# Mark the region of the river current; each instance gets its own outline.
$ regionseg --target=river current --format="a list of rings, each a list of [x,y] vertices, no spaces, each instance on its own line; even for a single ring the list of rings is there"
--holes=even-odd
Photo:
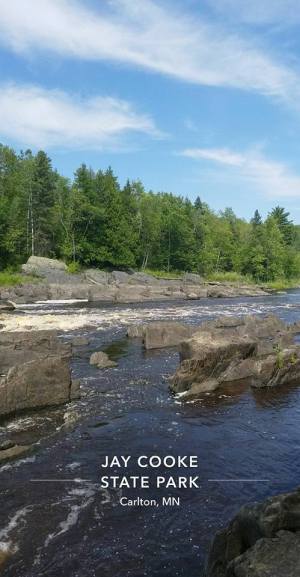
[[[243,385],[227,387],[203,396],[200,401],[185,404],[168,392],[168,379],[178,364],[178,353],[173,349],[144,352],[139,340],[126,339],[126,326],[131,323],[162,319],[175,319],[197,324],[220,315],[275,314],[288,322],[300,321],[300,291],[292,291],[287,294],[264,297],[172,302],[120,306],[80,303],[69,305],[42,304],[25,308],[22,314],[29,326],[36,319],[46,319],[46,326],[64,328],[60,338],[67,340],[77,335],[88,335],[89,346],[79,348],[73,362],[73,376],[82,380],[82,399],[64,407],[26,414],[0,425],[0,441],[6,437],[20,444],[35,443],[32,451],[20,459],[0,466],[0,552],[7,552],[9,557],[2,571],[3,577],[202,577],[210,543],[215,533],[244,505],[297,487],[300,477],[300,386],[281,387],[271,390],[251,390]],[[125,473],[131,475],[146,474],[134,464],[138,455],[198,455],[199,468],[185,471],[174,468],[166,472],[163,467],[147,473],[154,479],[156,475],[199,475],[199,489],[103,489],[100,484],[101,464],[107,455],[131,455],[132,464]],[[121,495],[161,500],[163,496],[181,497],[181,506],[139,507],[120,506]],[[90,353],[96,350],[106,350],[118,364],[116,368],[101,371],[89,365]],[[114,468],[116,476],[124,472]]]

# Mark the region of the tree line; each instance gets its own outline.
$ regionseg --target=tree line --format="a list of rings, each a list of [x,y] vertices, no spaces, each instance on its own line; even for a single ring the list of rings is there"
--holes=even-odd
[[[25,262],[30,254],[60,258],[75,265],[110,269],[115,268],[153,269],[167,271],[194,271],[206,276],[218,272],[235,272],[253,277],[257,281],[271,281],[281,277],[290,278],[300,276],[300,236],[299,227],[293,224],[284,208],[276,206],[263,221],[257,209],[250,222],[237,217],[230,207],[217,214],[198,197],[194,203],[187,198],[164,192],[145,191],[141,181],[128,181],[123,188],[111,169],[95,171],[83,164],[76,170],[72,181],[60,175],[52,166],[50,158],[42,150],[34,154],[29,150],[18,153],[6,146],[0,144],[0,265],[2,269]]]

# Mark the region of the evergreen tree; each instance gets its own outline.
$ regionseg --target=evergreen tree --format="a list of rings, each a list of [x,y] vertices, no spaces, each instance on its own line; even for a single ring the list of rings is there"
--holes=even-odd
[[[258,210],[256,208],[253,218],[251,219],[251,223],[253,227],[257,227],[262,225],[262,219],[260,214]]]
[[[272,210],[270,214],[276,221],[281,232],[285,242],[287,245],[291,245],[294,239],[294,232],[293,221],[289,219],[290,213],[286,211],[283,207],[277,206]]]

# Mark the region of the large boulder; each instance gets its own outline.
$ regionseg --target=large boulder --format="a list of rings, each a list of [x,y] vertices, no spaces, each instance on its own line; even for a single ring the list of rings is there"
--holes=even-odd
[[[22,265],[22,272],[26,274],[33,274],[39,276],[46,276],[48,272],[59,271],[67,272],[67,267],[65,263],[56,259],[52,259],[43,257],[34,256],[30,256],[26,264]]]
[[[144,337],[144,344],[146,349],[152,349],[177,346],[185,339],[189,338],[194,332],[195,328],[185,324],[173,321],[170,322],[166,321],[159,321],[157,322],[152,322],[145,326],[143,335]]]
[[[79,385],[77,381],[72,381],[70,368],[71,348],[70,344],[64,344],[59,340],[55,331],[38,331],[34,332],[0,332],[0,365],[2,375],[0,381],[0,416],[14,414],[22,410],[62,404],[80,396]]]
[[[191,338],[183,340],[180,344],[180,365],[170,382],[171,389],[177,393],[184,393],[184,398],[196,397],[204,392],[211,391],[226,383],[231,383],[247,379],[251,385],[257,387],[271,386],[297,381],[300,377],[300,348],[293,343],[293,335],[288,326],[275,316],[259,317],[252,316],[241,318],[235,318],[225,317],[204,323],[195,331]]]
[[[298,577],[300,573],[300,490],[298,489],[294,492],[275,496],[260,504],[243,507],[226,528],[217,534],[214,540],[209,554],[206,573],[207,577]]]
[[[0,332],[0,362],[1,374],[6,373],[12,367],[34,360],[38,361],[42,358],[50,356],[57,356],[61,355],[65,357],[71,357],[71,344],[63,343],[58,339],[56,331],[52,330],[46,330],[44,331],[32,331]]]
[[[1,411],[8,414],[17,412],[21,410],[54,405],[58,405],[70,400],[71,378],[68,357],[56,356],[30,361],[14,367],[9,370],[7,375],[0,385],[0,390],[6,399],[6,406],[1,403]]]

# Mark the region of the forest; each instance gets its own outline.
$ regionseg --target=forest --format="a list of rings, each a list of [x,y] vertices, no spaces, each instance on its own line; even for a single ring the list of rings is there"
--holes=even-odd
[[[111,168],[95,171],[83,164],[76,171],[72,181],[60,175],[52,166],[51,160],[43,150],[34,154],[29,150],[18,153],[8,146],[0,145],[0,269],[16,268],[32,254],[64,259],[73,271],[81,267],[96,267],[106,269],[148,269],[170,272],[189,271],[199,273],[207,277],[217,273],[236,273],[247,276],[258,282],[266,282],[284,278],[288,279],[300,277],[300,228],[291,221],[289,213],[282,207],[276,205],[264,221],[255,207],[250,223],[238,217],[230,207],[216,214],[199,196],[194,203],[185,196],[176,196],[168,192],[146,191],[140,181],[128,181],[122,188]]]

